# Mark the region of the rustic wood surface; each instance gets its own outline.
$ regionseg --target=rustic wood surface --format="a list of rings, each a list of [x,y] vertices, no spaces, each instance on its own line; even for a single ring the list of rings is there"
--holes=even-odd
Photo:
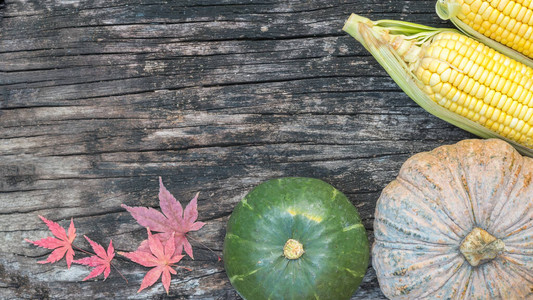
[[[434,1],[372,0],[257,0],[0,0],[0,299],[36,299],[97,298],[126,299],[239,299],[216,256],[221,254],[226,223],[235,205],[254,186],[268,179],[284,176],[308,176],[322,179],[343,191],[360,211],[371,242],[374,205],[383,187],[396,176],[402,163],[412,154],[472,136],[428,114],[405,95],[355,40],[340,30],[351,11],[375,19],[386,18],[407,20],[435,26],[451,26],[434,15]],[[193,271],[180,270],[173,278],[168,297],[160,283],[140,293],[136,292],[147,269],[120,258],[115,263],[130,283],[126,283],[114,269],[107,280],[80,281],[90,272],[85,266],[73,265],[68,271],[64,260],[54,264],[39,264],[51,251],[30,245],[24,239],[40,239],[50,234],[37,215],[42,215],[65,226],[72,217],[78,229],[77,244],[88,250],[83,234],[106,246],[111,238],[119,251],[133,251],[146,233],[120,205],[157,207],[158,175],[177,198],[186,203],[199,191],[199,219],[208,225],[191,235],[196,260],[185,259],[180,263]],[[363,283],[352,299],[384,299],[371,265]]]

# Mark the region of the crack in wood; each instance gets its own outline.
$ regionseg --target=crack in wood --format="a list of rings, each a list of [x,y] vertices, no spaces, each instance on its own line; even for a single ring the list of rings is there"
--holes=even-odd
[[[24,276],[19,274],[8,271],[4,265],[0,263],[0,283],[4,283],[7,288],[14,293],[14,297],[21,297],[35,299],[49,299],[51,293],[50,289],[40,284],[36,284],[31,281],[28,276]]]

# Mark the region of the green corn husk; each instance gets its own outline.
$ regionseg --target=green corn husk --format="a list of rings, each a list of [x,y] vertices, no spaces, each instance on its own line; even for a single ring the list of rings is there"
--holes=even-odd
[[[390,35],[400,35],[409,40],[421,46],[425,43],[430,43],[433,37],[440,33],[449,31],[458,32],[457,30],[445,28],[436,28],[407,22],[391,20],[385,20],[373,21],[353,13],[346,22],[343,29],[362,44],[373,56],[405,93],[419,105],[430,113],[443,120],[483,138],[499,138],[511,144],[524,155],[533,156],[533,140],[530,147],[520,144],[501,135],[471,120],[446,109],[435,102],[423,91],[424,85],[413,73],[409,67],[389,43],[386,37]]]

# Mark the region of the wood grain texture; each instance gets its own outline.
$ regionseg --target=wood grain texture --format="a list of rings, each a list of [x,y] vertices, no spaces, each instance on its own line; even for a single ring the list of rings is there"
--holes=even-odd
[[[439,20],[433,11],[434,1],[368,0],[335,1],[249,0],[4,0],[0,4],[0,241],[0,298],[63,299],[79,294],[81,298],[182,299],[239,299],[225,275],[222,263],[206,247],[221,253],[226,222],[234,206],[254,186],[268,179],[284,176],[305,176],[321,178],[344,192],[360,212],[372,243],[373,212],[380,192],[396,175],[402,163],[412,154],[472,136],[428,114],[407,97],[358,43],[340,30],[351,11],[374,19],[391,18],[438,26],[451,26]],[[129,281],[128,285],[114,270],[107,280],[81,282],[89,269],[76,265],[67,270],[64,261],[50,265],[36,264],[50,252],[23,242],[49,235],[37,215],[42,215],[65,226],[73,217],[80,237],[84,234],[105,245],[111,237],[118,251],[133,251],[146,233],[119,204],[157,207],[158,175],[177,198],[186,203],[199,190],[199,219],[208,225],[192,235],[196,260],[186,259],[181,263],[193,271],[180,270],[173,278],[168,297],[160,283],[136,295],[146,269],[119,258],[116,264]],[[354,299],[384,299],[371,266]],[[89,248],[81,238],[77,244]]]

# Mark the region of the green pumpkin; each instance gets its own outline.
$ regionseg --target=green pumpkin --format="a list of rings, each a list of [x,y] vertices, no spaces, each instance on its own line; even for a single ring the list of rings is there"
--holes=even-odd
[[[233,212],[228,223],[224,244],[223,255],[226,272],[233,286],[243,298],[252,300],[267,299],[349,299],[362,281],[368,265],[369,255],[369,247],[365,229],[355,208],[341,192],[321,180],[309,178],[281,178],[262,183],[250,192],[237,206]]]

